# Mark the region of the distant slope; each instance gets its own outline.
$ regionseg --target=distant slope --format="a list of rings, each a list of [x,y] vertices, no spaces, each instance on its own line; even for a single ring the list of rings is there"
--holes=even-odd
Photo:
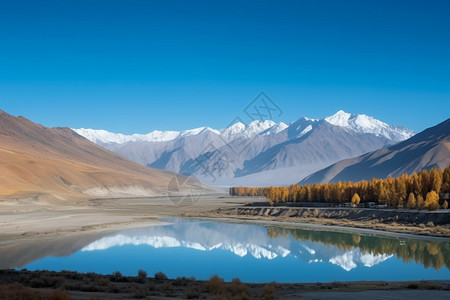
[[[145,196],[166,194],[169,182],[176,173],[153,169],[128,160],[93,143],[68,128],[48,128],[30,121],[22,117],[14,117],[0,110],[0,198],[24,198],[60,200],[83,197],[110,197],[133,196]]]
[[[396,177],[405,173],[410,174],[425,169],[430,169],[434,167],[440,168],[444,168],[450,165],[450,119],[449,119],[416,135],[404,141],[389,147],[365,154],[361,156],[340,161],[303,179],[299,184],[324,183],[342,181],[350,181],[369,180],[374,177],[377,178],[385,178],[389,176]]]

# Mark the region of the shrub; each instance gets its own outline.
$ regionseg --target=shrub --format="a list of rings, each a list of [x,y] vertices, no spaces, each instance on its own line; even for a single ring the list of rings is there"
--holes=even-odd
[[[144,270],[140,269],[138,272],[138,277],[142,278],[146,278],[147,276],[147,272]]]
[[[161,272],[158,272],[154,274],[154,278],[157,280],[167,280],[168,278],[165,274]]]
[[[118,278],[122,277],[122,276],[121,272],[117,271],[113,272],[112,276]]]
[[[107,278],[105,278],[101,277],[103,278],[98,278],[96,281],[96,283],[100,286],[108,286],[110,282]]]
[[[162,290],[168,295],[172,293],[174,289],[172,283],[168,281],[165,281],[162,285]]]
[[[224,280],[218,276],[216,275],[210,278],[211,279],[207,282],[207,286],[208,290],[216,294],[220,294],[223,292],[224,288]]]
[[[191,285],[190,284],[186,290],[185,294],[188,299],[196,299],[200,298],[200,294],[198,290],[195,286]]]
[[[142,287],[136,287],[134,291],[133,296],[135,298],[145,298],[147,295],[147,290],[146,288],[141,286]]]
[[[262,289],[261,293],[261,297],[266,300],[270,300],[275,299],[276,291],[274,284],[270,283],[271,284],[265,284]]]
[[[238,278],[234,278],[230,284],[229,289],[232,295],[235,296],[239,296],[240,299],[243,299],[248,297],[248,295],[247,286],[241,282]]]
[[[188,278],[184,277],[177,277],[173,282],[174,285],[177,286],[186,286],[192,281]]]

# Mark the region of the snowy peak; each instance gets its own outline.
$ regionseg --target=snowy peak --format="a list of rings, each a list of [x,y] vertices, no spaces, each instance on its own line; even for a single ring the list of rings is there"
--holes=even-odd
[[[241,122],[236,123],[228,128],[222,129],[220,132],[223,137],[229,140],[233,140],[237,138],[247,138],[252,137],[268,130],[276,125],[276,123],[270,120],[260,121],[256,120],[246,125]]]
[[[218,134],[218,131],[207,127],[202,127],[183,131],[160,131],[156,130],[151,132],[147,134],[138,134],[126,135],[119,133],[114,133],[103,130],[85,129],[84,128],[78,129],[71,129],[80,135],[83,136],[93,142],[99,144],[109,144],[113,143],[120,144],[124,144],[130,142],[137,142],[141,141],[152,142],[165,142],[173,140],[177,138],[189,136],[196,135],[207,132],[213,132]]]
[[[261,121],[256,120],[248,124],[238,122],[227,128],[218,130],[208,127],[201,127],[193,129],[181,131],[160,131],[156,130],[146,134],[138,134],[126,135],[118,133],[114,133],[103,130],[85,129],[73,129],[74,131],[95,143],[103,145],[112,144],[125,144],[129,142],[168,142],[180,138],[210,133],[214,134],[225,140],[230,141],[240,138],[251,138],[258,135],[263,136],[274,135],[286,130],[289,138],[298,138],[313,130],[318,123],[324,121],[335,126],[342,127],[360,133],[372,134],[378,137],[383,137],[393,142],[397,142],[407,139],[412,136],[414,132],[403,127],[389,125],[364,114],[351,114],[340,110],[334,115],[327,117],[323,120],[313,119],[304,117],[288,125],[282,122],[276,123],[270,120]]]
[[[280,123],[276,123],[275,125],[268,129],[258,134],[261,135],[267,135],[276,134],[284,130],[289,127],[288,125],[282,122],[278,122]]]
[[[281,122],[277,123],[269,120],[261,121],[256,120],[246,125],[242,122],[238,122],[230,126],[230,127],[219,130],[213,129],[209,127],[203,127],[181,131],[162,131],[156,130],[146,134],[138,134],[126,135],[119,133],[114,133],[103,130],[87,129],[83,128],[77,129],[72,129],[77,133],[95,143],[100,144],[110,144],[114,143],[119,144],[124,144],[130,142],[138,142],[142,141],[147,142],[166,142],[174,140],[178,138],[203,134],[210,132],[221,136],[230,141],[239,138],[249,138],[264,132],[267,134],[275,134],[285,129],[287,125]]]
[[[325,118],[325,122],[326,121],[331,124],[337,126],[345,127],[349,127],[349,120],[352,115],[352,114],[344,112],[343,110],[339,110],[337,113],[331,116]]]
[[[415,134],[415,132],[406,128],[397,126],[389,125],[374,118],[370,116],[363,114],[353,114],[347,113],[340,109],[337,113],[324,119],[327,122],[333,125],[343,127],[355,131],[355,132],[371,134],[384,137],[392,141],[401,141],[409,138]]]

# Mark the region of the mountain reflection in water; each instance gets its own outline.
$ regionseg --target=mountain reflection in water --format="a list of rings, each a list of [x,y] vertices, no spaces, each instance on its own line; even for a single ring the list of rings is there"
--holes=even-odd
[[[108,274],[118,270],[125,275],[136,275],[138,269],[144,269],[151,275],[161,270],[171,278],[183,276],[206,280],[216,274],[228,281],[237,277],[246,282],[320,282],[362,280],[401,280],[446,279],[450,278],[450,249],[448,239],[422,238],[411,236],[382,236],[368,233],[360,234],[329,231],[324,227],[313,229],[309,227],[288,228],[284,225],[268,226],[230,223],[217,221],[172,218],[163,220],[172,224],[141,229],[133,229],[96,237],[81,237],[70,239],[50,241],[36,241],[26,244],[0,245],[0,268],[23,267],[30,269],[67,270]]]
[[[386,238],[371,236],[363,236],[344,233],[273,227],[252,226],[239,224],[208,222],[197,222],[181,221],[169,226],[156,227],[129,231],[102,238],[82,248],[81,251],[88,251],[103,250],[113,247],[127,245],[146,245],[156,248],[184,247],[204,251],[211,251],[215,249],[227,250],[241,257],[249,255],[257,259],[272,259],[290,256],[309,262],[328,262],[339,266],[347,271],[360,266],[371,267],[387,260],[395,255],[405,262],[415,261],[425,266],[439,269],[444,266],[449,267],[449,243],[416,239]]]

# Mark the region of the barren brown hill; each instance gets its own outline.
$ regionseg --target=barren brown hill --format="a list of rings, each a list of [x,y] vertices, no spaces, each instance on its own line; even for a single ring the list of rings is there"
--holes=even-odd
[[[181,176],[172,172],[153,169],[130,161],[87,140],[68,128],[48,128],[30,121],[22,117],[15,117],[0,110],[0,199],[16,199],[53,200],[58,199],[62,201],[75,198],[100,197],[147,196],[165,194],[170,180],[175,176]]]

